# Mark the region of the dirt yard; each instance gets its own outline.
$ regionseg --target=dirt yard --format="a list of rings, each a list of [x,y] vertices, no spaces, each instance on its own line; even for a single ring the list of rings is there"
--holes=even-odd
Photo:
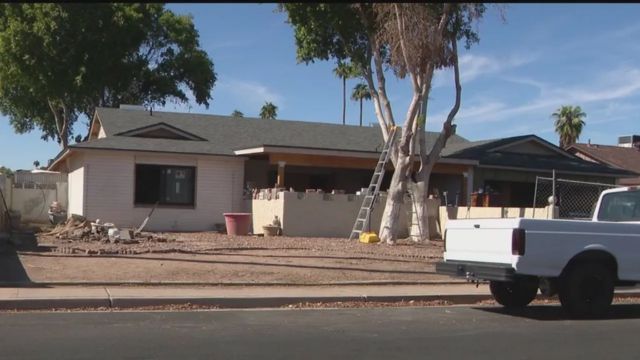
[[[310,238],[231,236],[210,232],[194,233],[154,233],[129,244],[63,239],[39,234],[38,239],[38,250],[18,252],[19,263],[23,268],[22,280],[33,282],[177,282],[211,284],[238,284],[242,283],[263,284],[324,284],[358,282],[451,282],[455,279],[435,274],[434,264],[442,258],[442,241],[433,241],[427,244],[416,244],[409,240],[402,240],[393,246],[381,244],[363,244],[355,240],[328,238]]]

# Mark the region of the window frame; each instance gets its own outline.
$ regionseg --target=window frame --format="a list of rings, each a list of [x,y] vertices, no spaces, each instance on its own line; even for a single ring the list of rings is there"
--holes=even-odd
[[[149,163],[134,163],[133,204],[135,208],[150,208],[156,206],[156,202],[150,203],[146,203],[138,202],[136,194],[137,192],[138,170],[138,166],[148,166],[160,168],[161,170],[172,169],[172,170],[189,169],[193,169],[193,188],[192,192],[193,194],[191,203],[174,203],[163,201],[165,188],[164,186],[160,186],[161,191],[160,198],[157,203],[157,207],[168,208],[191,209],[195,209],[197,204],[197,166],[180,165]]]

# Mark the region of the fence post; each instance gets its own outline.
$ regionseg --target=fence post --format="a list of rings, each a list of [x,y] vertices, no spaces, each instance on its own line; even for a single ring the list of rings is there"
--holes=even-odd
[[[536,175],[536,180],[534,188],[534,194],[533,205],[532,218],[536,219],[535,218],[535,213],[537,201],[538,182],[539,177],[537,176]]]
[[[557,201],[556,198],[556,173],[554,168],[552,171],[552,195],[553,203],[550,205],[556,206]]]

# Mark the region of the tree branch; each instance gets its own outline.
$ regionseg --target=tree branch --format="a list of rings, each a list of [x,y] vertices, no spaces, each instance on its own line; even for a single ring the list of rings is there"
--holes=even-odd
[[[375,71],[378,83],[378,92],[380,97],[381,103],[384,109],[387,120],[390,126],[394,126],[395,124],[390,102],[389,101],[386,92],[386,81],[383,70],[382,61],[382,57],[380,49],[379,50],[377,39],[374,44],[375,48],[373,54],[374,61],[375,65]]]
[[[449,113],[446,120],[443,125],[443,128],[429,154],[426,159],[423,159],[423,164],[427,165],[422,167],[419,174],[424,177],[433,167],[440,157],[441,152],[450,136],[455,132],[455,127],[452,123],[460,107],[461,101],[461,94],[462,88],[460,82],[459,65],[458,61],[457,42],[454,34],[451,39],[452,45],[452,50],[454,73],[455,88],[456,92],[454,104]]]
[[[56,129],[58,133],[58,138],[59,142],[62,142],[63,123],[63,119],[61,119],[59,111],[59,110],[52,99],[47,99],[47,101],[48,105],[52,112],[56,125]]]
[[[363,69],[363,77],[368,85],[370,94],[374,105],[374,109],[379,122],[381,126],[384,140],[387,141],[389,136],[389,125],[384,116],[381,106],[378,93],[374,84],[371,72],[367,69]]]

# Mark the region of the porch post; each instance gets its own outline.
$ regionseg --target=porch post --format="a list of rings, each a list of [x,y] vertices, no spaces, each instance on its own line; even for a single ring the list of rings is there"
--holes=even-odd
[[[284,186],[284,179],[285,171],[284,173],[286,161],[278,161],[277,180],[277,182],[276,187],[281,188],[285,187]]]
[[[466,180],[466,206],[469,206],[471,203],[471,195],[473,191],[474,175],[474,169],[473,167],[469,167],[466,173],[467,173]]]

